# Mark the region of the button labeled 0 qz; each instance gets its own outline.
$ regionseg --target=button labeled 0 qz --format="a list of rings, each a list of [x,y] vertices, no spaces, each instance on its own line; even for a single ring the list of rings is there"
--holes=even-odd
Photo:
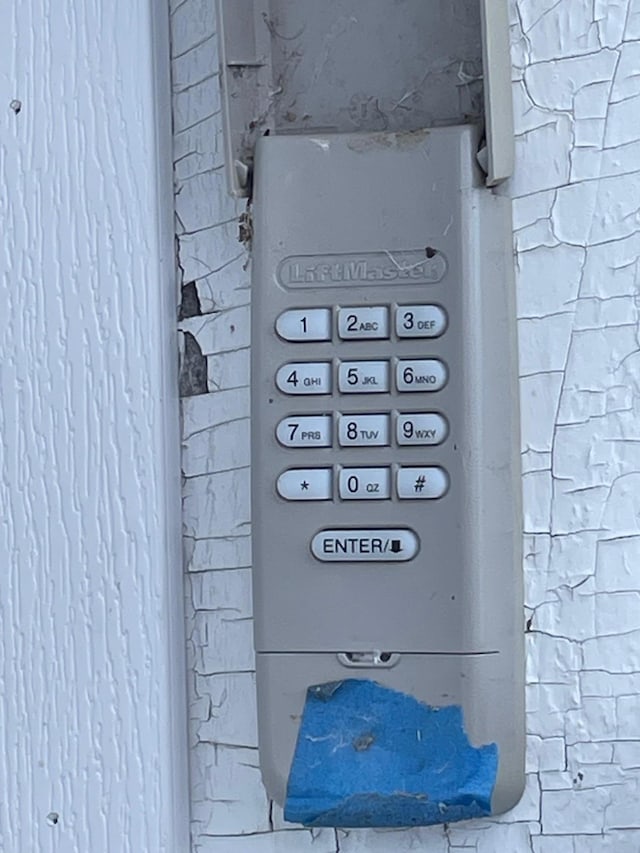
[[[389,467],[381,468],[343,468],[339,475],[339,495],[342,500],[375,500],[388,499],[390,495],[391,478]]]

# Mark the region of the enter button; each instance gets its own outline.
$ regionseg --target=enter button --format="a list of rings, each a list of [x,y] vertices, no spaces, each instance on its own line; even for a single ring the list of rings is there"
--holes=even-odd
[[[419,540],[414,531],[405,528],[381,529],[361,529],[330,529],[321,531],[314,536],[311,545],[312,555],[322,562],[399,562],[412,560],[419,552]]]

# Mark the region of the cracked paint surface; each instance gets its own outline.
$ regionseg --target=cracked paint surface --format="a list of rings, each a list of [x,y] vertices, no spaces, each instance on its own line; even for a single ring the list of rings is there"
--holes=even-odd
[[[557,853],[636,853],[640,848],[640,438],[640,340],[637,328],[640,236],[640,0],[519,0],[510,6],[517,155],[516,175],[507,188],[514,200],[521,382],[527,639],[527,789],[519,806],[503,817],[456,826],[390,832],[301,830],[284,823],[279,809],[267,801],[258,772],[250,598],[249,427],[249,275],[246,253],[237,238],[237,221],[245,205],[228,197],[224,172],[214,13],[210,0],[172,0],[177,234],[183,284],[194,282],[203,315],[184,319],[182,329],[195,337],[207,362],[208,393],[183,400],[184,542],[186,561],[192,764],[193,845],[198,853],[330,853],[389,853],[408,850]]]

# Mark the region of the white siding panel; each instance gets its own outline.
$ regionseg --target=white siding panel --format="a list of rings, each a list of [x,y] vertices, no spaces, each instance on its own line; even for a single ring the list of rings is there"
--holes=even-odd
[[[0,848],[7,853],[129,853],[145,851],[180,853],[188,848],[186,786],[184,688],[179,531],[178,429],[175,366],[175,273],[171,216],[170,129],[167,8],[154,0],[23,0],[4,5],[0,35],[0,550]]]

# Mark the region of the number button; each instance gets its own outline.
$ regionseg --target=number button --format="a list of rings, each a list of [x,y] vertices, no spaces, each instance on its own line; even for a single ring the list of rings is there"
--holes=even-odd
[[[287,341],[293,342],[316,341],[326,341],[331,340],[331,310],[326,308],[288,310],[279,315],[276,322],[276,330],[279,336]]]
[[[302,362],[298,363],[290,363],[282,365],[276,373],[276,384],[279,390],[288,395],[319,395],[331,393],[331,362]]]
[[[341,308],[338,312],[338,334],[341,339],[385,339],[389,337],[389,323],[388,310],[385,306],[374,307]]]
[[[340,392],[345,393],[381,393],[389,391],[389,363],[385,361],[363,361],[359,362],[344,362],[339,365],[338,383]]]
[[[343,468],[339,475],[339,495],[342,500],[381,500],[390,498],[390,486],[391,480],[389,468]]]
[[[444,310],[438,306],[431,305],[398,306],[396,313],[396,335],[401,338],[435,338],[441,336],[447,328],[447,316]]]
[[[397,474],[397,491],[399,499],[439,499],[448,491],[449,479],[445,470],[439,467],[429,466],[431,467],[420,467],[400,468]]]
[[[284,419],[278,424],[276,435],[280,444],[286,447],[330,447],[332,443],[331,429],[332,425],[332,416],[321,416],[293,416]]]
[[[434,392],[443,388],[447,381],[447,369],[441,361],[434,359],[421,359],[419,360],[402,360],[397,363],[396,372],[396,382],[397,390],[401,392]]]
[[[444,416],[434,413],[399,414],[396,423],[396,440],[399,445],[438,445],[444,441],[448,433],[448,424]]]
[[[297,501],[330,500],[332,496],[332,470],[329,468],[319,469],[291,469],[284,472],[279,476],[277,483],[277,490],[279,495],[286,500]]]
[[[388,446],[390,442],[390,419],[388,414],[375,414],[371,415],[341,415],[339,419],[338,432],[340,446]]]

